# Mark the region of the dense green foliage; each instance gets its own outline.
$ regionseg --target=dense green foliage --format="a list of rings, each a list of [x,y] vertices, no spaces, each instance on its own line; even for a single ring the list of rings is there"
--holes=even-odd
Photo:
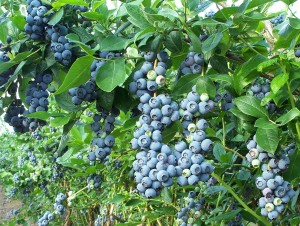
[[[21,200],[24,204],[13,220],[5,221],[4,225],[27,225],[31,222],[37,222],[41,225],[150,225],[248,225],[252,222],[261,225],[299,225],[300,162],[300,99],[300,20],[293,13],[293,0],[282,0],[287,10],[272,14],[268,10],[277,0],[247,0],[239,5],[226,5],[226,1],[207,1],[192,0],[172,1],[147,0],[123,1],[62,0],[54,1],[39,0],[15,1],[1,1],[0,30],[1,49],[0,56],[0,109],[5,126],[13,128],[14,132],[2,131],[0,152],[0,184],[4,186],[7,195]],[[208,11],[209,6],[216,6],[217,12]]]

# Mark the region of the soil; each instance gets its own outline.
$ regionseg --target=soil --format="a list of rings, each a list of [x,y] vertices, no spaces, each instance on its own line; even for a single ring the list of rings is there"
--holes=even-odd
[[[15,200],[9,199],[6,195],[5,197],[4,192],[2,187],[0,187],[0,224],[4,222],[5,220],[12,219],[14,215],[13,216],[12,212],[20,208],[21,206],[21,202],[17,201],[19,200]]]

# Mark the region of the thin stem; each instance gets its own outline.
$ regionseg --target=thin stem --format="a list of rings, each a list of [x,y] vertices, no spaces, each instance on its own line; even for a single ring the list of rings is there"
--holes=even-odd
[[[251,49],[251,50],[259,55],[263,55],[260,53],[250,45],[249,46],[249,42],[248,44],[244,39],[245,38],[239,37],[240,40]]]
[[[248,212],[265,225],[267,226],[271,226],[271,225],[266,219],[261,216],[260,216],[254,211],[237,195],[235,191],[233,191],[231,187],[222,180],[220,176],[214,173],[212,173],[212,176],[216,178],[220,184],[222,184],[233,197],[242,205],[247,212]]]
[[[223,146],[226,146],[226,136],[225,121],[223,116],[222,119],[222,128],[223,134],[222,138],[223,136],[222,142]]]
[[[224,149],[225,149],[236,154],[240,157],[244,159],[244,158],[245,157],[236,151],[225,146],[224,145]]]

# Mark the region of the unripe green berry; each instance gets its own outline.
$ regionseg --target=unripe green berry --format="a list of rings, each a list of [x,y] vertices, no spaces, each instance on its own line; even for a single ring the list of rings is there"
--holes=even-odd
[[[147,78],[150,80],[155,80],[157,77],[157,75],[155,71],[154,70],[150,70],[147,74]]]
[[[200,96],[200,100],[203,102],[207,102],[209,99],[209,97],[207,93],[202,93]]]

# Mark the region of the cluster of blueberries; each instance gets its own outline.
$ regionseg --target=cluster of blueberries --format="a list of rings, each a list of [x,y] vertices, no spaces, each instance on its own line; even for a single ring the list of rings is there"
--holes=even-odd
[[[215,103],[221,103],[221,109],[225,111],[227,111],[235,107],[235,106],[233,102],[233,98],[232,94],[225,90],[223,91],[220,90],[222,89],[218,89],[215,97],[214,100]]]
[[[118,57],[122,56],[121,55],[121,53],[117,53],[106,51],[104,51],[99,53],[99,57],[103,59],[104,60],[94,60],[90,68],[91,74],[91,78],[84,84],[78,87],[76,87],[69,89],[69,93],[72,97],[72,101],[75,105],[79,105],[84,101],[92,102],[92,101],[96,100],[97,96],[96,87],[97,89],[96,84],[95,79],[96,81],[96,75],[99,69],[105,64],[105,60],[104,59],[110,59]]]
[[[180,119],[179,107],[177,103],[171,100],[171,98],[163,94],[153,97],[149,94],[145,93],[140,98],[139,108],[142,113],[137,124],[138,128],[134,132],[134,137],[131,141],[131,147],[135,150],[140,149],[141,151],[136,154],[136,159],[133,163],[134,175],[137,185],[137,189],[140,193],[148,198],[152,198],[158,195],[162,187],[168,187],[172,185],[173,181],[172,177],[177,177],[177,183],[182,186],[189,184],[193,185],[200,181],[208,181],[209,175],[213,170],[213,166],[204,161],[204,157],[200,154],[211,150],[212,146],[211,140],[207,139],[204,130],[208,126],[206,120],[202,119],[196,125],[192,123],[192,116],[189,122],[190,126],[186,126],[191,130],[189,141],[190,145],[182,140],[175,144],[174,151],[170,146],[163,143],[162,134],[163,128]]]
[[[199,95],[197,91],[196,90],[196,86],[194,86],[193,85],[191,93],[190,91],[185,98],[181,100],[180,105],[180,111],[179,109],[180,114],[183,119],[182,124],[184,131],[183,131],[186,136],[190,134],[188,127],[191,124],[194,117],[198,117],[202,115],[204,115],[210,112],[214,109],[215,105],[214,101],[209,99],[209,96],[205,93]]]
[[[253,82],[251,87],[249,91],[247,92],[261,100],[266,96],[268,96],[270,93],[270,82],[268,79],[262,78],[258,78]],[[271,102],[269,102],[266,104],[266,108],[270,114],[274,113],[276,111],[276,107],[275,103]]]
[[[55,213],[60,214],[58,215],[63,215],[65,209],[62,203],[66,200],[66,195],[62,193],[59,193],[56,197],[54,205]],[[55,218],[55,214],[50,212],[51,211],[46,211],[42,217],[38,219],[38,226],[48,226],[50,221],[53,221]]]
[[[101,177],[99,175],[95,174],[90,174],[92,175],[89,175],[87,179],[87,184],[89,185],[87,185],[89,190],[96,189],[100,187],[101,185]]]
[[[182,226],[193,225],[195,222],[201,215],[200,211],[205,203],[205,199],[203,198],[197,198],[197,193],[194,191],[190,191],[186,200],[185,199],[185,203],[186,205],[180,209],[180,210],[177,214],[177,220],[176,220],[179,226]]]
[[[44,38],[45,27],[46,27],[49,20],[49,15],[45,15],[48,11],[47,5],[41,1],[39,0],[27,0],[28,8],[27,6],[27,11],[28,15],[26,17],[26,22],[27,22],[24,28],[25,32],[30,35],[30,38],[34,40],[43,40]]]
[[[129,91],[134,94],[140,97],[145,93],[151,94],[155,92],[159,85],[163,85],[165,82],[165,76],[167,69],[167,62],[169,58],[168,53],[162,50],[158,53],[153,52],[149,51],[140,53],[144,57],[145,61],[140,69],[134,72],[133,77],[134,81],[129,84]]]
[[[239,226],[243,225],[242,220],[242,214],[240,212],[231,220],[230,220],[227,226]],[[237,207],[237,206],[236,202],[233,202],[230,207],[231,210],[235,210]]]
[[[52,169],[53,170],[52,173],[51,181],[55,182],[57,180],[62,178],[63,176],[63,167],[59,164],[55,164],[57,163],[53,164]]]
[[[282,14],[281,14],[276,17],[270,20],[270,21],[274,27],[275,26],[276,26],[284,22],[285,18],[286,17]]]
[[[52,27],[48,25],[49,19],[53,13],[48,13],[49,6],[39,0],[27,0],[28,5],[27,10],[28,14],[26,17],[26,24],[24,28],[25,32],[30,35],[30,38],[34,40],[41,40],[45,39],[51,42],[50,47],[51,51],[54,53],[54,57],[57,62],[61,63],[66,66],[70,65],[72,59],[72,55],[71,46],[69,42],[65,37],[68,33],[68,29],[65,25],[58,24]],[[79,6],[79,10],[81,9]]]
[[[13,101],[7,109],[5,114],[4,117],[4,121],[14,128],[14,131],[17,132],[22,132],[22,133],[30,131],[29,130],[28,119],[23,116],[24,111],[25,113],[25,108],[20,99],[17,99]]]
[[[263,195],[259,200],[258,205],[261,209],[261,215],[266,216],[271,220],[274,220],[278,218],[279,214],[283,213],[285,206],[291,199],[295,194],[295,192],[292,188],[289,182],[285,181],[279,174],[280,173],[288,168],[290,161],[288,155],[295,151],[295,146],[293,143],[286,148],[284,150],[280,156],[276,156],[272,154],[265,152],[256,142],[256,138],[254,135],[253,140],[248,141],[247,147],[250,152],[246,155],[247,161],[251,163],[253,167],[257,168],[261,166],[262,174],[261,176],[257,177],[255,183],[257,188],[261,190]]]
[[[188,74],[198,74],[202,72],[202,68],[204,64],[204,59],[202,55],[202,54],[194,52],[189,52],[187,55],[187,56],[180,66],[180,70],[181,74],[185,75]]]
[[[88,154],[88,158],[91,164],[92,164],[97,160],[102,161],[107,160],[106,158],[111,152],[111,148],[114,146],[115,142],[115,137],[109,134],[114,130],[114,127],[115,117],[117,117],[120,111],[114,110],[110,112],[104,109],[101,109],[101,113],[99,114],[95,114],[93,117],[94,122],[92,124],[91,122],[91,127],[92,131],[96,134],[96,138],[93,139],[91,143],[91,149],[89,153]]]
[[[48,100],[49,94],[47,90],[48,86],[52,81],[53,79],[51,74],[47,73],[43,74],[38,72],[35,76],[34,80],[29,82],[29,84],[26,90],[26,96],[25,103],[29,105],[28,112],[28,113],[32,113],[40,111],[47,111],[48,109],[49,102]]]
[[[57,62],[61,63],[66,66],[70,65],[70,64],[72,60],[72,54],[73,56],[71,49],[72,47],[68,40],[64,37],[68,34],[68,28],[65,26],[61,24],[57,24],[56,26],[50,27],[45,30],[46,36],[46,40],[47,40],[51,41],[50,48],[53,53],[54,53],[54,57]]]
[[[0,74],[0,91],[4,91],[5,90],[4,85],[6,84],[13,73],[12,69],[9,69],[5,71]],[[10,60],[8,56],[6,51],[0,51],[0,62],[8,62]],[[2,45],[2,43],[0,43],[0,48]]]

